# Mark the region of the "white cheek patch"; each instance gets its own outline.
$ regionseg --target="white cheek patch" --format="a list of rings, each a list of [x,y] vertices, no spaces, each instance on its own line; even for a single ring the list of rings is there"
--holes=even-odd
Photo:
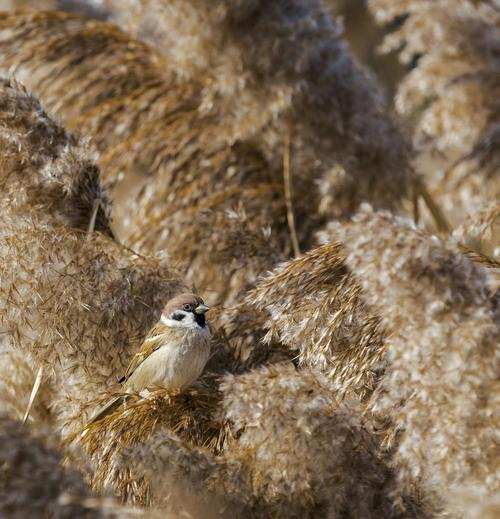
[[[186,316],[182,320],[178,320],[172,319],[162,315],[160,321],[165,325],[171,328],[198,329],[202,328],[198,324],[194,319],[194,315],[191,313],[186,313],[182,312]]]
[[[172,326],[172,324],[170,324],[174,321],[169,319],[168,318],[163,315],[162,314],[160,321],[167,326]]]

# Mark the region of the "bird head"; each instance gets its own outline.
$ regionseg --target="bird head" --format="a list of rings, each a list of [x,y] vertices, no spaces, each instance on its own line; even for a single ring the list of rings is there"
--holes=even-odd
[[[200,297],[193,294],[186,293],[177,296],[168,302],[163,311],[161,317],[161,322],[169,327],[176,328],[188,328],[197,330],[206,328],[206,320],[205,313],[210,309]]]

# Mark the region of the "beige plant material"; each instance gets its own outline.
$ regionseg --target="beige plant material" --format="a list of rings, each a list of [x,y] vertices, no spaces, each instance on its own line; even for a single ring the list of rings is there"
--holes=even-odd
[[[471,249],[487,254],[497,261],[500,259],[500,201],[492,201],[481,206],[472,214],[470,214],[462,225],[453,231],[453,237],[458,243],[467,248]]]
[[[80,475],[70,469],[63,467],[62,457],[55,447],[53,435],[50,431],[41,429],[33,433],[17,422],[0,415],[0,515],[14,519],[23,519],[27,517],[93,518],[114,517],[138,517],[108,498],[95,498]]]
[[[498,44],[500,36],[500,14],[496,0],[484,0],[477,2],[470,0],[370,0],[370,8],[380,22],[387,23],[397,18],[401,22],[398,28],[387,35],[382,51],[400,50],[401,61],[415,65],[399,85],[395,103],[399,113],[415,120],[415,142],[421,149],[430,150],[440,157],[439,168],[432,162],[427,173],[428,181],[450,215],[455,221],[462,222],[464,214],[472,212],[486,199],[494,200],[500,193],[498,174],[500,163],[499,143],[500,131],[498,118],[500,93],[498,78],[499,59]]]
[[[332,387],[326,379],[306,370],[298,372],[291,366],[276,366],[258,369],[238,377],[228,377],[223,387],[226,413],[238,434],[236,457],[249,465],[253,490],[258,502],[264,503],[275,517],[299,517],[310,516],[313,509],[319,515],[331,517],[376,517],[390,510],[390,501],[384,493],[384,486],[387,482],[387,470],[376,454],[377,443],[367,424],[362,421],[360,409],[347,402],[341,403],[333,397]]]
[[[3,66],[17,74],[69,127],[90,135],[100,153],[99,161],[107,180],[118,182],[113,191],[116,201],[115,222],[121,238],[137,250],[148,253],[161,250],[210,300],[230,304],[262,273],[290,255],[292,247],[283,187],[283,144],[285,120],[292,120],[291,181],[295,193],[309,192],[310,197],[294,196],[293,207],[299,245],[306,247],[323,217],[313,206],[328,213],[349,214],[365,198],[383,207],[397,207],[411,184],[407,144],[385,110],[376,87],[350,55],[338,26],[319,3],[294,2],[289,10],[285,3],[239,2],[233,4],[177,1],[173,2],[119,3],[115,16],[139,36],[152,35],[156,49],[131,38],[112,25],[62,14],[5,15],[1,18]],[[332,167],[340,161],[344,169]]]
[[[459,516],[461,515],[469,519],[496,519],[500,513],[500,499],[499,494],[487,496],[481,494],[478,490],[465,487],[456,492],[452,497],[453,501],[451,503],[452,512]]]
[[[236,460],[231,460],[215,455],[206,449],[187,443],[174,434],[165,430],[156,433],[143,443],[123,450],[116,460],[117,465],[122,472],[127,470],[136,481],[149,481],[148,494],[144,496],[158,508],[168,511],[176,516],[190,514],[196,516],[201,514],[205,517],[213,518],[254,517],[251,504],[252,500],[249,476],[243,464]]]
[[[21,10],[28,9],[40,11],[45,10],[50,10],[57,9],[59,1],[55,0],[0,0],[0,11]]]
[[[4,63],[23,63],[15,71],[17,76],[26,79],[45,101],[48,107],[80,130],[87,130],[101,154],[100,161],[108,181],[116,180],[125,172],[127,186],[134,186],[114,216],[123,238],[136,249],[146,252],[164,251],[208,299],[228,302],[261,272],[290,250],[282,181],[281,164],[270,165],[256,146],[249,143],[226,144],[217,134],[225,123],[200,112],[202,83],[198,82],[180,83],[166,69],[165,59],[146,46],[129,38],[111,25],[55,13],[31,15],[5,15],[2,26],[13,36],[4,41]],[[49,59],[51,49],[58,49],[60,60]],[[73,84],[85,95],[68,95]],[[136,201],[134,196],[149,175],[149,180]],[[81,63],[73,68],[65,64],[67,60]],[[14,24],[18,28],[12,33],[8,27]],[[129,211],[132,203],[137,210]]]
[[[168,483],[190,485],[202,495],[207,493],[219,507],[223,504],[236,517],[378,517],[382,514],[400,517],[393,509],[390,494],[390,472],[377,454],[377,440],[358,408],[350,402],[339,403],[334,397],[330,383],[324,378],[306,370],[297,372],[293,366],[275,365],[254,370],[240,376],[228,376],[222,386],[225,414],[234,432],[234,438],[224,453],[216,457],[205,449],[191,446],[168,434],[158,434],[143,445],[124,452],[125,467],[135,467],[136,477],[143,476],[152,482],[152,499],[168,501]],[[410,511],[405,517],[414,517]]]
[[[81,428],[71,438],[72,444],[82,449],[96,468],[92,476],[92,488],[101,493],[110,487],[120,499],[133,503],[151,504],[151,478],[137,478],[134,473],[134,463],[124,464],[121,461],[124,449],[128,449],[149,441],[154,435],[161,434],[173,435],[195,447],[204,447],[214,454],[222,452],[230,436],[230,432],[220,412],[221,395],[213,379],[204,384],[200,383],[182,393],[170,393],[164,390],[156,390],[147,395],[130,395],[122,406],[105,418]],[[100,396],[100,400],[89,405],[94,410],[107,401],[112,395]]]
[[[261,320],[268,331],[264,338],[265,342],[279,341],[297,355],[299,365],[320,370],[328,377],[339,396],[354,391],[362,396],[370,393],[375,387],[377,375],[383,367],[386,348],[386,340],[380,318],[371,311],[364,302],[360,286],[345,264],[345,256],[341,244],[333,242],[314,249],[300,258],[281,264],[259,282],[247,296],[248,303],[267,315]]]
[[[498,306],[488,284],[488,272],[465,257],[459,249],[415,228],[412,224],[383,212],[376,213],[366,207],[349,224],[331,223],[328,231],[333,238],[342,240],[346,251],[346,262],[361,282],[367,302],[378,312],[390,334],[390,345],[387,351],[388,366],[371,400],[370,409],[391,422],[386,442],[394,447],[394,463],[401,483],[408,486],[420,482],[436,508],[453,509],[453,494],[463,488],[475,489],[486,498],[498,492],[497,448],[499,391],[498,380]]]
[[[94,218],[94,230],[112,236],[109,219],[109,211],[107,197],[99,182],[99,170],[91,158],[90,152],[84,143],[80,142],[49,118],[39,105],[38,101],[16,82],[2,79],[0,83],[2,97],[0,107],[0,134],[2,174],[0,178],[3,198],[11,211],[22,211],[29,208],[41,215],[49,215],[50,222],[83,231],[88,229],[97,202],[97,212]]]
[[[3,351],[21,353],[33,372],[43,366],[47,382],[54,392],[50,405],[59,430],[73,414],[79,417],[66,425],[69,431],[86,417],[79,412],[84,403],[94,398],[114,382],[170,297],[185,286],[167,266],[153,259],[141,258],[110,239],[107,199],[99,184],[99,170],[89,158],[85,146],[46,116],[36,100],[15,83],[3,79],[0,83],[0,148],[2,153],[0,235],[0,252],[3,259],[0,286],[0,324]],[[86,231],[96,208],[95,231]]]
[[[0,409],[2,414],[18,421],[22,420],[28,407],[29,398],[36,379],[36,375],[29,357],[22,351],[6,349],[0,355]],[[38,391],[29,415],[29,423],[34,427],[47,427],[51,425],[53,419],[50,406],[54,397],[53,388],[45,376]]]
[[[323,176],[323,188],[336,202],[328,209],[341,214],[352,211],[361,200],[370,200],[378,206],[395,208],[410,188],[409,145],[387,112],[382,98],[372,78],[354,59],[343,39],[342,28],[320,1],[269,2],[254,0],[227,1],[185,0],[130,0],[126,2],[107,0],[106,4],[113,18],[129,31],[158,48],[175,70],[188,77],[206,76],[210,79],[204,90],[205,98],[204,105],[208,110],[213,106],[221,110],[231,139],[259,138],[267,140],[265,149],[276,158],[276,143],[283,141],[283,129],[275,121],[288,120],[293,122],[295,171],[302,175],[311,174],[318,166]],[[338,174],[337,163],[345,169],[345,174]]]

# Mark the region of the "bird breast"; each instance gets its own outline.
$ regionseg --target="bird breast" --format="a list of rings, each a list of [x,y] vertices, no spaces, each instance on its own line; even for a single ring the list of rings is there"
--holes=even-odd
[[[155,351],[139,365],[126,383],[126,390],[134,392],[138,392],[146,388],[161,387],[167,389],[182,389],[192,384],[201,374],[208,360],[210,353],[210,334],[201,332],[189,332],[184,334],[176,340],[171,339]]]

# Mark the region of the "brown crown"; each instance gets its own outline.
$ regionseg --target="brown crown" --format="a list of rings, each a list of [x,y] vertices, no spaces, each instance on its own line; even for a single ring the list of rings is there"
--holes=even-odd
[[[174,311],[183,309],[184,305],[188,304],[192,306],[193,309],[199,305],[204,303],[202,298],[194,294],[190,293],[185,293],[177,296],[172,299],[168,302],[164,308],[163,313],[166,315],[170,315]]]

